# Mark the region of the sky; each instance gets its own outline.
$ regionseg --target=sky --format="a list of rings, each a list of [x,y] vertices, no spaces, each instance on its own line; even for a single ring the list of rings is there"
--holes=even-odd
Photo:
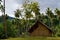
[[[6,14],[7,14],[12,17],[14,17],[14,11],[19,8],[21,9],[22,7],[21,8],[23,1],[24,0],[5,0],[6,4],[5,3],[6,7]],[[39,4],[40,8],[40,12],[45,12],[47,7],[50,7],[53,11],[55,8],[59,8],[60,10],[60,0],[36,0]],[[0,16],[2,14],[0,11]]]

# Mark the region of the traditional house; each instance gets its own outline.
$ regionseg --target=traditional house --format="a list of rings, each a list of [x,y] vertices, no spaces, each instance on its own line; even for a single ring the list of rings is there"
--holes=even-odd
[[[28,31],[30,36],[52,36],[52,32],[53,33],[51,29],[47,26],[41,22],[40,21],[36,21],[36,23],[28,30],[30,31]]]

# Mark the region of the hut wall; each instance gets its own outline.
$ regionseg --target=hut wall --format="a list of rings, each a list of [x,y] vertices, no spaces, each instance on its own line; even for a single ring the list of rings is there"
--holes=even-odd
[[[51,36],[52,34],[45,26],[39,23],[38,24],[39,27],[33,31],[30,35],[33,36]]]

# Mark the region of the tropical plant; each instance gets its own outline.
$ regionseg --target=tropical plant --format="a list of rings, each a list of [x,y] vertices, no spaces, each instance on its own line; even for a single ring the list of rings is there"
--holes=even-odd
[[[15,18],[16,16],[15,21],[17,23],[15,23],[17,27],[18,32],[17,35],[20,36],[20,22],[19,17],[21,16],[21,12],[18,8],[15,12]]]
[[[41,19],[40,18],[40,10],[37,2],[31,2],[30,9],[35,13],[36,19],[37,20]]]
[[[56,28],[58,28],[57,31],[57,35],[60,35],[59,32],[60,34],[60,11],[57,7],[55,10],[55,14],[57,14],[57,18],[59,21],[58,27]]]

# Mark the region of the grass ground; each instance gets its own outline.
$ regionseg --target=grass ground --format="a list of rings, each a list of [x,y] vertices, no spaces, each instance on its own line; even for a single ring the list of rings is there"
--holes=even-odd
[[[24,38],[18,37],[19,38],[14,38],[4,39],[7,40],[60,40],[60,37],[28,37]]]

